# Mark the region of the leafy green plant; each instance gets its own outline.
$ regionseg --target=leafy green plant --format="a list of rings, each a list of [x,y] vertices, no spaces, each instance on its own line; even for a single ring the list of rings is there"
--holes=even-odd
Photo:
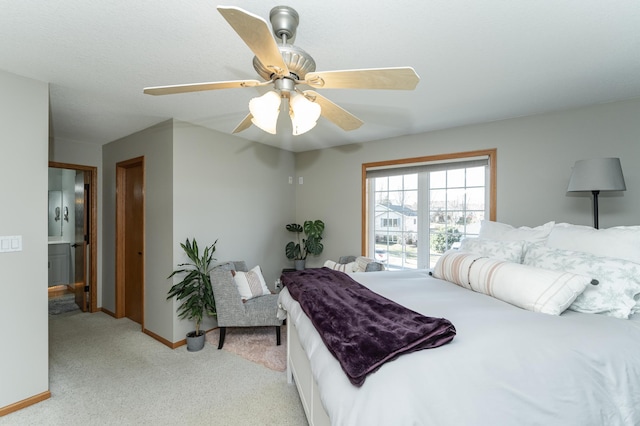
[[[179,318],[184,318],[195,321],[195,336],[201,336],[200,325],[205,313],[212,316],[216,315],[216,308],[209,274],[216,246],[217,240],[210,246],[205,247],[201,255],[195,237],[191,245],[188,237],[185,243],[180,245],[190,260],[190,262],[178,264],[179,269],[173,271],[168,278],[172,278],[176,274],[186,273],[183,279],[171,287],[168,293],[167,299],[175,298],[181,303],[177,311]]]
[[[447,228],[445,233],[439,233],[431,236],[431,247],[434,252],[439,253],[443,253],[453,245],[453,243],[460,241],[462,236],[458,229],[452,228]]]
[[[310,221],[305,221],[303,225],[294,223],[286,225],[287,230],[296,234],[296,241],[292,241],[287,244],[285,248],[286,257],[291,260],[305,260],[309,254],[316,255],[321,254],[323,250],[322,237],[325,227],[324,222],[320,220]],[[305,238],[301,238],[304,232]]]

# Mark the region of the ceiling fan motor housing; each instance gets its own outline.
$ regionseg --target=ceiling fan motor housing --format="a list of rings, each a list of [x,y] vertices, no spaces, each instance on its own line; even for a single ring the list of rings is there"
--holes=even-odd
[[[284,61],[290,71],[291,77],[297,80],[304,80],[307,73],[316,71],[316,64],[314,60],[307,52],[300,48],[290,44],[278,46]],[[273,72],[265,67],[256,57],[253,58],[253,66],[260,76],[266,80],[271,80],[273,77]]]
[[[316,68],[315,62],[311,56],[302,49],[288,43],[287,40],[291,40],[295,37],[297,28],[299,24],[299,15],[294,9],[288,6],[276,6],[270,10],[270,21],[272,26],[272,30],[276,38],[280,39],[282,43],[278,47],[285,63],[290,72],[290,77],[296,80],[303,80],[308,72],[313,72]],[[253,60],[253,65],[258,74],[266,80],[271,80],[273,77],[273,72],[266,67],[255,56]]]

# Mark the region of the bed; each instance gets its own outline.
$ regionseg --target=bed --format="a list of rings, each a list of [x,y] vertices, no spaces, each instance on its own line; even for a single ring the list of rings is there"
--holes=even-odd
[[[354,386],[323,342],[308,316],[286,288],[280,293],[280,305],[287,315],[288,337],[288,376],[297,386],[310,425],[635,425],[640,424],[640,316],[632,307],[626,320],[614,316],[563,310],[559,316],[530,311],[494,297],[432,276],[428,270],[408,270],[350,274],[352,278],[372,291],[426,316],[449,319],[458,333],[449,344],[402,355],[369,375],[361,386]]]

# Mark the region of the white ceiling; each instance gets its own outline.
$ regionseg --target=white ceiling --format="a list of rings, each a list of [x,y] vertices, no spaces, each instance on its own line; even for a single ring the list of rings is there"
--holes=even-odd
[[[276,137],[252,127],[237,136],[296,152],[385,138],[624,99],[640,97],[640,1],[636,0],[428,0],[364,1],[326,0],[320,1],[288,0],[285,4],[294,7],[301,17],[295,44],[314,56],[318,71],[399,66],[412,66],[422,79],[414,91],[324,89],[319,92],[366,122],[356,131],[345,132],[322,117],[314,130],[293,138],[287,119],[281,120]],[[142,87],[212,81],[258,78],[252,66],[253,55],[216,9],[219,3],[209,0],[53,0],[0,0],[0,69],[49,83],[53,137],[97,144],[106,143],[173,117],[230,134],[248,112],[248,100],[264,91],[256,88],[233,89],[164,96],[143,95]],[[279,4],[258,0],[230,1],[221,4],[239,7],[267,19],[271,8]]]

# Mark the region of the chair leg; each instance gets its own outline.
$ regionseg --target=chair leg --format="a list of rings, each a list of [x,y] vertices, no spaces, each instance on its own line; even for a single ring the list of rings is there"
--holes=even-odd
[[[281,328],[280,326],[276,326],[276,330],[277,346],[281,345]]]
[[[224,342],[226,334],[226,327],[220,327],[220,332],[218,349],[222,349]]]

